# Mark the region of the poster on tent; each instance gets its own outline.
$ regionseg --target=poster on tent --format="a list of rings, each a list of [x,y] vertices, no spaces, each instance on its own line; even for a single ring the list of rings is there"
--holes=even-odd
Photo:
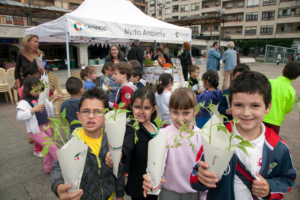
[[[145,69],[144,72],[145,72],[145,76],[146,80],[148,83],[152,83],[153,81],[153,77],[154,75],[153,70],[149,70]]]
[[[173,70],[171,69],[164,69],[164,73],[167,73],[173,76]]]
[[[174,82],[180,82],[180,77],[179,70],[177,69],[173,69],[173,74]]]
[[[153,79],[155,80],[159,80],[160,75],[164,73],[164,70],[154,70],[154,74]]]

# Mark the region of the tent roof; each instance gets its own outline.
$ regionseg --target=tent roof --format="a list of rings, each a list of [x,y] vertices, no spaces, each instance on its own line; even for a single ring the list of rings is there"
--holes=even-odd
[[[121,41],[132,39],[152,40],[169,41],[175,41],[182,42],[191,40],[191,30],[188,28],[181,27],[158,20],[145,14],[130,2],[123,0],[85,0],[76,10],[50,22],[45,23],[38,26],[26,29],[25,34],[37,34],[40,38],[40,42],[55,42],[57,38],[65,41],[66,32],[69,32],[69,39],[73,42],[86,42],[85,40],[92,41],[93,43],[102,42],[117,43]]]

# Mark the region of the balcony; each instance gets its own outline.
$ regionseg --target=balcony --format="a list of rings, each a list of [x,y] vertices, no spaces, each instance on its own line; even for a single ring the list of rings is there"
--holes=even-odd
[[[278,15],[278,18],[282,18],[293,17],[300,17],[300,13],[295,14],[297,13],[292,13],[289,15],[288,16],[285,12],[285,15]]]
[[[256,35],[256,29],[254,30],[245,30],[245,35]]]
[[[21,26],[28,26],[29,24],[29,18],[25,17],[7,16],[2,16],[4,15],[0,16],[0,24],[6,25]],[[53,20],[54,19],[48,19],[32,18],[32,25],[36,26]]]
[[[267,0],[269,1],[264,0],[263,2],[263,6],[276,5],[277,4],[277,0]]]

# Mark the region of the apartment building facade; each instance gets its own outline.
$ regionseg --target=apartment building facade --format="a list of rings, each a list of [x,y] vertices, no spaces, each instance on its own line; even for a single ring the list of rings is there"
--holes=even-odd
[[[202,16],[211,17],[220,17],[220,15],[217,11],[217,7],[221,6],[226,10],[222,17],[227,21],[221,26],[221,32],[222,36],[228,36],[232,39],[263,39],[286,38],[294,39],[297,44],[300,38],[300,0],[200,0],[149,0],[148,5],[148,15],[155,17],[162,20],[167,21],[170,19],[183,20],[192,17]],[[212,39],[214,40],[218,39],[220,32],[220,23],[208,24],[203,23],[196,26],[191,26],[192,32],[194,36],[201,34],[206,35],[213,35]]]

